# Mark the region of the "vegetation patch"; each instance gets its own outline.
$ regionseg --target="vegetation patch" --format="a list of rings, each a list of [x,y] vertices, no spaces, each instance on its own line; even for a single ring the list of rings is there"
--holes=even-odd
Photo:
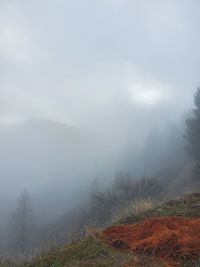
[[[152,223],[152,228],[156,221],[161,222],[162,217],[173,217],[172,221],[166,224],[162,223],[162,234],[159,240],[169,242],[169,246],[174,248],[173,245],[179,247],[180,243],[176,244],[177,240],[179,240],[174,232],[169,234],[175,238],[171,241],[164,235],[168,234],[164,230],[170,228],[175,229],[174,223],[180,224],[184,222],[179,237],[188,240],[188,228],[192,228],[190,222],[193,222],[193,219],[200,218],[200,193],[188,194],[183,198],[169,201],[160,205],[154,206],[147,210],[142,208],[140,212],[134,213],[127,217],[127,213],[120,219],[116,225],[105,230],[112,229],[118,229],[118,227],[122,227],[117,235],[113,244],[112,239],[114,237],[110,237],[106,244],[98,238],[90,236],[79,241],[66,246],[64,248],[55,250],[50,252],[45,256],[37,257],[33,262],[24,264],[20,267],[88,267],[107,267],[105,266],[122,267],[129,266],[139,267],[143,266],[148,267],[153,266],[157,267],[166,266],[160,259],[155,260],[156,250],[140,248],[138,252],[136,248],[133,254],[133,246],[118,237],[126,235],[126,231],[123,233],[123,227],[127,230],[127,227],[133,228],[139,225],[150,224]],[[197,241],[189,254],[180,254],[179,256],[182,266],[187,267],[198,266],[200,265],[195,265],[200,254],[199,246],[196,246],[199,241]],[[145,235],[152,235],[152,229],[149,225],[146,230],[146,232],[141,230],[142,240],[144,240]],[[173,256],[168,258],[165,257],[165,264],[172,260],[173,262]],[[194,242],[199,235],[195,232],[191,242]],[[132,238],[129,232],[127,232],[128,238]],[[123,222],[123,226],[117,225]],[[155,235],[158,229],[154,229]],[[196,230],[199,231],[199,225]],[[139,253],[139,257],[135,256]],[[161,247],[157,248],[158,251]]]
[[[22,266],[25,267],[73,267],[79,266],[84,267],[100,267],[113,266],[120,267],[131,258],[131,253],[125,253],[117,251],[108,245],[97,239],[92,237],[88,237],[78,242],[68,245],[63,248],[56,251],[50,252],[47,256],[41,257],[36,260],[32,263],[27,263]]]
[[[130,216],[126,216],[121,218],[117,223],[118,224],[124,224],[137,223],[149,218],[163,217],[166,216],[176,216],[187,217],[195,219],[196,218],[200,218],[200,193],[191,193],[193,194],[189,194],[182,198],[175,200],[171,200],[146,211],[136,214],[130,214]]]

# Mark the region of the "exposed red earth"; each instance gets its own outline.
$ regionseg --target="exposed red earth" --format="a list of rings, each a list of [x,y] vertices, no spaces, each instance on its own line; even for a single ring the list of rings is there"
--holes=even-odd
[[[158,218],[150,219],[138,224],[127,224],[110,227],[103,231],[103,237],[107,243],[113,246],[113,247],[125,250],[130,251],[137,255],[150,255],[162,261],[164,265],[168,267],[179,266],[182,259],[193,261],[197,260],[200,254],[200,219],[193,220],[193,219],[178,217],[164,217]],[[135,265],[126,265],[126,267],[131,267]]]

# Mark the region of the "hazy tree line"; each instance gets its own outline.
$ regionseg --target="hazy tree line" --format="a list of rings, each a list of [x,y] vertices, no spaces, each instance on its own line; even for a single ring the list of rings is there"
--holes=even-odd
[[[133,176],[127,173],[121,173],[114,177],[113,181],[108,188],[104,189],[100,188],[98,185],[94,186],[90,193],[88,201],[81,206],[67,213],[60,218],[60,220],[41,229],[40,237],[48,243],[49,241],[55,242],[54,245],[58,246],[82,237],[86,234],[88,227],[104,227],[109,224],[111,219],[117,210],[125,206],[132,201],[140,199],[157,199],[161,197],[162,193],[162,183],[154,177],[144,177],[137,179]]]
[[[103,191],[96,191],[92,193],[91,200],[92,206],[91,208],[93,216],[97,222],[102,224],[105,222],[109,221],[109,219],[116,210],[135,200],[140,199],[145,199],[152,198],[156,199],[160,197],[162,190],[162,186],[160,181],[154,177],[144,177],[137,179],[133,176],[128,173],[119,173],[115,178],[113,182],[109,188]]]

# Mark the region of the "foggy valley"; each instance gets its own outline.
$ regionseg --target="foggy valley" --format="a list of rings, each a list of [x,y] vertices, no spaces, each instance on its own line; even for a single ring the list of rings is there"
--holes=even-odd
[[[24,259],[29,260],[37,254],[51,247],[57,248],[86,236],[89,228],[108,227],[114,222],[119,211],[138,200],[149,200],[162,203],[169,199],[175,199],[189,193],[199,191],[200,187],[199,177],[200,169],[199,139],[200,77],[200,48],[199,15],[200,5],[198,1],[174,0],[165,1],[153,0],[108,0],[96,1],[32,0],[28,1],[0,0],[0,179],[0,253],[2,257],[15,258],[21,263]],[[50,265],[61,267],[65,265]]]

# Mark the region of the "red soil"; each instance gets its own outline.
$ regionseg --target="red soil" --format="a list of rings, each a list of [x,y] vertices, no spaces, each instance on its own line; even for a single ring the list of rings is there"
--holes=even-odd
[[[164,217],[160,218],[150,219],[138,224],[122,225],[111,227],[103,231],[103,236],[106,242],[117,248],[128,250],[134,252],[138,254],[145,254],[157,257],[157,258],[162,259],[166,266],[178,266],[179,262],[183,259],[187,259],[191,261],[195,260],[199,257],[200,253],[200,219],[194,220],[186,218],[176,217]]]

